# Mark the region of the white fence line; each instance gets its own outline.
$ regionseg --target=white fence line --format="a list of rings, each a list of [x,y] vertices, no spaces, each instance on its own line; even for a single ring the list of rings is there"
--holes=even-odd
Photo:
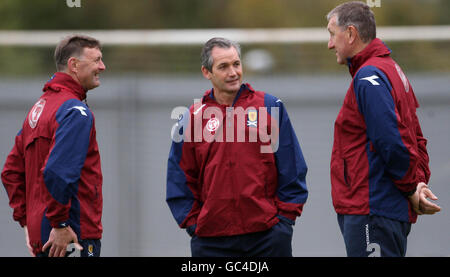
[[[145,45],[149,46],[164,45],[200,45],[206,42],[210,38],[218,36],[225,37],[243,44],[266,43],[277,43],[281,44],[294,43],[309,43],[326,42],[328,39],[328,33],[326,28],[285,28],[281,29],[194,29],[160,30],[61,30],[55,31],[51,30],[45,31],[0,31],[0,46],[53,46],[62,38],[70,34],[84,34],[92,36],[98,39],[105,45]],[[428,40],[432,41],[441,40],[450,40],[450,25],[445,25],[441,26],[415,26],[393,27],[377,27],[377,36],[385,41],[413,41]]]

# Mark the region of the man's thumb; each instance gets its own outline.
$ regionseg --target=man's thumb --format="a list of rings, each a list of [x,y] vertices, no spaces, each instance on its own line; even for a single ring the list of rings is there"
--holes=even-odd
[[[70,226],[68,228],[71,233],[73,240],[72,239],[75,248],[76,248],[81,251],[82,249],[83,251],[83,247],[79,244],[78,239],[76,234]]]

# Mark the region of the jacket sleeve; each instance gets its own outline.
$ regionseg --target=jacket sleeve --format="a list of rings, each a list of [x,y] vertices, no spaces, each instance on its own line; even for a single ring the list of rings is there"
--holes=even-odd
[[[428,184],[431,174],[429,166],[429,158],[427,150],[427,140],[425,139],[421,129],[419,121],[415,112],[413,116],[414,124],[416,127],[416,136],[418,151],[418,163],[417,167],[416,176],[417,182],[423,182]],[[414,95],[414,99],[416,104],[416,108],[420,107],[419,106]]]
[[[391,96],[392,87],[388,79],[383,72],[373,66],[367,66],[359,70],[354,79],[354,89],[359,109],[363,116],[367,127],[366,133],[375,150],[379,154],[386,165],[386,171],[394,182],[398,189],[402,192],[409,192],[415,189],[417,185],[416,178],[417,154],[415,148],[415,135],[409,131],[410,126],[406,126],[400,117],[398,109],[407,109],[410,107],[397,107],[392,95]]]
[[[201,208],[200,195],[200,190],[198,182],[199,171],[196,160],[194,144],[190,138],[186,139],[189,135],[185,133],[187,129],[192,127],[189,123],[190,115],[189,111],[176,123],[172,137],[172,142],[168,160],[166,187],[166,201],[178,225],[182,228],[186,228],[191,229],[195,228],[197,218]]]
[[[278,176],[278,184],[276,204],[278,209],[279,214],[292,220],[301,215],[303,207],[306,202],[308,196],[308,192],[306,182],[307,167],[296,135],[286,110],[282,102],[278,99],[270,95],[266,94],[265,99],[265,106],[269,109],[269,113],[276,123],[278,123],[278,147],[274,149],[274,152]],[[272,138],[277,137],[272,135]]]
[[[74,99],[70,99],[62,104],[56,113],[56,119],[58,126],[55,133],[47,160],[43,169],[44,182],[49,193],[49,197],[47,197],[47,210],[46,215],[49,220],[52,227],[67,226],[69,218],[69,211],[71,203],[71,199],[76,195],[83,165],[84,165],[90,141],[90,135],[93,122],[93,118],[92,114],[87,106],[78,100]]]
[[[9,204],[13,210],[13,219],[18,222],[22,227],[26,225],[26,195],[25,172],[25,163],[23,151],[23,143],[22,130],[16,136],[13,148],[7,158],[1,175],[1,178],[9,198]]]

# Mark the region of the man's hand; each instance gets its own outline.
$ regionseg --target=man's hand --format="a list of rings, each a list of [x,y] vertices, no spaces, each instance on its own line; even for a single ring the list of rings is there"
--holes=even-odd
[[[35,257],[35,255],[33,251],[33,249],[30,244],[28,232],[27,226],[25,224],[24,228],[26,243],[29,253],[34,257]]]
[[[46,249],[50,246],[49,257],[65,257],[66,252],[68,244],[73,243],[76,248],[81,251],[83,248],[78,242],[77,237],[74,231],[73,231],[70,226],[63,228],[53,228],[50,233],[49,238],[47,242],[43,247],[42,251],[46,251]]]
[[[415,212],[420,215],[425,214],[433,214],[440,211],[442,209],[437,205],[426,199],[428,198],[432,200],[436,200],[438,199],[432,192],[425,183],[422,182],[418,184],[418,185],[415,193],[409,197],[410,200],[412,204],[412,206]]]

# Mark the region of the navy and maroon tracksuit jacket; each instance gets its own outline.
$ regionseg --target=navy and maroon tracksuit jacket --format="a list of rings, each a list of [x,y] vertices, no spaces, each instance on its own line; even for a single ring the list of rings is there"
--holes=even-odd
[[[168,160],[167,181],[167,202],[179,227],[191,229],[195,226],[195,235],[203,237],[230,236],[268,230],[279,221],[278,215],[294,220],[300,215],[308,194],[305,180],[307,168],[296,136],[283,103],[273,96],[253,89],[249,84],[243,84],[231,107],[218,104],[214,98],[213,90],[207,91],[200,102],[194,104],[178,123],[172,138],[173,140]],[[273,134],[271,140],[266,136]],[[270,147],[274,151],[265,151]]]
[[[102,232],[101,216],[102,212],[102,176],[99,152],[96,137],[94,117],[87,105],[82,102],[86,97],[86,91],[70,76],[64,73],[58,72],[45,85],[43,89],[44,93],[28,113],[21,130],[16,136],[14,147],[8,156],[1,175],[2,181],[9,197],[10,205],[13,209],[13,218],[23,226],[27,226],[31,245],[35,254],[41,252],[43,244],[47,241],[52,227],[62,227],[70,225],[80,239],[100,239]]]
[[[333,205],[338,214],[373,214],[405,222],[416,222],[417,216],[405,195],[414,190],[419,182],[427,183],[430,177],[429,160],[426,148],[427,141],[423,136],[416,112],[419,106],[410,83],[400,68],[390,56],[390,51],[380,39],[374,39],[366,48],[348,61],[349,69],[353,79],[345,97],[342,107],[335,122],[334,141],[331,160],[331,176]]]

